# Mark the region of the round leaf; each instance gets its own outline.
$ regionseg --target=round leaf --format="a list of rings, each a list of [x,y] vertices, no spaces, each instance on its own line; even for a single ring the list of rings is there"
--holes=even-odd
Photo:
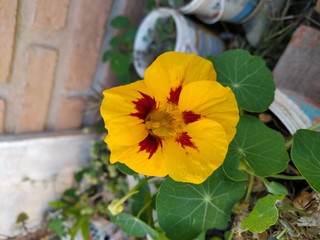
[[[207,58],[213,62],[217,75],[217,79],[223,86],[230,86],[235,94],[239,107],[250,112],[261,112],[267,110],[274,99],[275,86],[272,73],[265,64],[265,62],[259,57],[250,55],[250,53],[244,50],[238,49],[236,50],[230,50],[225,52],[220,56],[211,56]]]
[[[249,215],[242,223],[242,227],[254,233],[259,233],[263,232],[276,223],[278,219],[278,210],[275,205],[277,201],[283,199],[283,196],[273,195],[267,195],[257,201],[252,211]]]
[[[289,159],[285,146],[285,141],[281,134],[269,128],[256,118],[250,116],[242,115],[237,126],[237,133],[229,147],[229,151],[232,159],[243,159],[249,166],[253,170],[255,175],[262,177],[270,176],[276,173],[281,172],[286,169]],[[235,162],[235,165],[229,164],[224,167],[226,172],[236,171],[232,168],[238,168],[239,164]]]
[[[296,132],[293,137],[293,143],[291,151],[292,160],[299,171],[306,179],[309,184],[315,191],[320,192],[320,149],[320,132],[317,132],[309,130],[305,130],[301,129]]]
[[[231,180],[224,175],[223,170],[220,168],[203,183],[198,185],[187,183],[176,182],[169,178],[160,187],[157,198],[156,206],[159,224],[161,228],[166,234],[169,239],[192,239],[196,237],[205,230],[212,228],[223,229],[227,227],[230,217],[231,211],[235,203],[241,199],[245,192],[244,182],[236,182]]]

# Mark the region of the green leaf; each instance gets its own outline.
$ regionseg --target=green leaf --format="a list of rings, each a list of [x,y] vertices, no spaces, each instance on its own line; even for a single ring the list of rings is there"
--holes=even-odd
[[[56,201],[52,201],[48,203],[49,206],[56,209],[63,209],[69,206],[67,203],[63,201],[58,200]]]
[[[61,238],[64,236],[66,236],[67,233],[65,229],[63,220],[58,218],[53,218],[55,219],[50,220],[48,224],[48,230],[52,231]]]
[[[269,193],[277,195],[284,195],[282,196],[288,195],[288,191],[286,187],[280,183],[273,181],[269,182],[267,179],[263,178],[262,177],[263,182]]]
[[[135,37],[136,33],[136,29],[132,28],[128,29],[123,35],[123,41],[130,44],[133,44],[134,42]]]
[[[26,214],[28,213],[22,212],[19,214],[18,215],[16,219],[16,223],[21,223],[26,222],[29,218],[30,217]]]
[[[77,219],[77,220],[70,230],[71,239],[74,240],[79,230],[81,230],[82,236],[84,240],[90,240],[90,221],[88,217],[84,216],[81,217]]]
[[[289,159],[285,146],[285,141],[282,135],[264,125],[261,121],[254,117],[242,115],[237,126],[237,133],[229,147],[230,158],[235,160],[234,164],[229,163],[228,165],[224,166],[224,170],[226,171],[228,176],[232,174],[239,165],[236,161],[243,160],[253,170],[255,175],[262,177],[269,176],[283,171],[287,166]]]
[[[120,171],[125,174],[130,175],[137,175],[137,173],[124,164],[119,162],[117,162],[116,165],[119,171]]]
[[[223,164],[222,167],[226,175],[231,179],[235,181],[243,181],[247,179],[248,177],[247,173],[243,171],[240,171],[237,166],[239,166],[240,161],[240,157],[241,157],[235,150],[230,147],[229,148],[229,149]]]
[[[124,75],[129,72],[131,62],[130,61],[128,58],[128,57],[121,53],[116,53],[112,55],[111,62],[110,61],[112,71],[113,71],[118,75]]]
[[[147,235],[149,235],[154,238],[157,239],[159,236],[156,230],[155,230],[139,219],[131,215],[125,213],[121,213],[113,217],[112,220],[121,227],[122,231],[123,230],[131,236],[140,237],[144,237]]]
[[[316,191],[320,193],[320,132],[317,132],[309,130],[305,130],[301,129],[296,132],[293,137],[293,144],[291,150],[291,154],[292,160],[299,171],[303,177],[305,177],[310,186]]]
[[[169,239],[192,239],[196,237],[204,231],[211,228],[223,229],[227,227],[233,205],[241,199],[245,192],[244,182],[235,182],[226,177],[222,169],[218,168],[204,183],[197,185],[188,183],[176,182],[169,178],[161,185],[157,197],[156,206],[159,224],[161,228],[166,234]]]
[[[242,223],[242,227],[254,233],[260,233],[268,229],[268,228],[276,223],[278,219],[278,210],[275,205],[278,200],[282,200],[284,196],[271,195],[267,195],[257,201],[252,211],[249,215]]]
[[[119,29],[125,28],[129,26],[130,22],[129,18],[128,18],[124,16],[116,16],[116,17],[112,19],[110,24],[111,24],[112,27]]]
[[[145,183],[140,186],[138,190],[139,192],[136,194],[132,196],[132,201],[131,212],[133,215],[147,223],[148,223],[148,220],[152,218],[152,214],[151,203],[152,200],[148,183]],[[146,207],[142,213],[141,210],[145,207]],[[137,215],[140,214],[140,216]]]
[[[250,55],[250,53],[245,50],[238,49],[236,50],[230,50],[225,52],[220,56],[211,56],[207,58],[213,62],[217,75],[217,81],[221,83],[222,85],[231,87],[235,94],[239,107],[250,112],[261,112],[267,110],[274,98],[275,86],[272,73],[266,66],[264,61],[259,57]]]

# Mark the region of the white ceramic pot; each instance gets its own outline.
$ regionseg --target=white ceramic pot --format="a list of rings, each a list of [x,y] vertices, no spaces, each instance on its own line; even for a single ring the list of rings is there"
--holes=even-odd
[[[177,11],[169,8],[160,8],[153,11],[146,16],[140,25],[135,38],[133,50],[134,66],[139,76],[143,78],[145,69],[151,64],[145,61],[141,53],[147,51],[149,45],[153,40],[150,38],[145,38],[148,34],[149,29],[154,29],[157,19],[162,18],[172,17],[174,21],[176,30],[176,40],[174,50],[178,52],[195,53],[200,56],[205,57],[209,55],[220,55],[225,49],[224,42],[216,35],[213,32],[198,26],[197,24],[185,17]]]

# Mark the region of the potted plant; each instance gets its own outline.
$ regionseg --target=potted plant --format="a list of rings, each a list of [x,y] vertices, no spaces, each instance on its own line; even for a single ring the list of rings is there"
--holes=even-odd
[[[267,111],[277,94],[271,71],[266,66],[263,60],[241,49],[226,51],[222,55],[208,57],[213,64],[217,78],[210,69],[208,62],[188,55],[180,56],[179,53],[166,53],[159,57],[146,72],[145,79],[122,89],[127,89],[129,98],[127,101],[133,103],[135,108],[124,108],[124,113],[115,113],[133,117],[122,124],[108,116],[114,116],[112,95],[117,94],[120,100],[123,91],[106,90],[101,113],[110,129],[110,136],[106,138],[111,151],[111,162],[123,162],[138,173],[166,177],[162,181],[155,181],[152,177],[137,177],[138,183],[123,198],[115,200],[108,206],[112,218],[129,235],[141,237],[148,235],[152,239],[203,239],[208,230],[214,228],[225,232],[225,239],[241,238],[250,239],[259,234],[267,234],[269,237],[292,239],[293,234],[288,228],[294,225],[295,228],[307,225],[297,225],[294,219],[301,223],[317,218],[318,210],[316,214],[305,208],[302,209],[294,202],[294,193],[289,185],[298,180],[311,190],[307,194],[319,197],[320,187],[318,177],[320,172],[320,154],[318,146],[320,143],[320,133],[313,130],[320,125],[317,123],[309,129],[300,129],[286,139],[277,129],[272,129],[259,119],[260,113]],[[211,138],[212,131],[216,127],[206,120],[213,119],[223,125],[228,136],[232,136],[234,106],[227,93],[231,88],[239,108],[240,117],[236,125],[236,134],[229,140],[227,151],[222,164],[218,167],[211,165],[210,160],[219,165],[217,151],[208,152],[215,148],[214,141],[224,141],[225,136],[221,135]],[[134,143],[137,136],[143,131],[141,124],[150,134],[140,142]],[[135,211],[123,207],[124,202],[131,198],[132,206],[141,206]],[[212,174],[203,178],[203,171],[211,166],[215,169]],[[300,236],[307,239],[311,232],[299,232]],[[210,106],[217,107],[215,114],[211,114]],[[177,85],[182,76],[186,84]],[[192,82],[196,78],[207,79],[206,81]],[[120,135],[125,142],[122,143],[115,138]],[[181,111],[183,124],[179,121],[179,110]],[[166,88],[170,92],[162,97]],[[131,94],[131,89],[141,94]],[[159,100],[159,107],[152,107]],[[155,194],[150,185],[156,186]],[[220,103],[211,105],[210,100]],[[157,214],[155,219],[152,213],[154,210]],[[125,114],[125,109],[133,111]],[[144,121],[134,121],[135,117]],[[208,161],[200,162],[208,156]],[[160,104],[169,104],[168,108]],[[172,87],[167,88],[167,84],[172,84]],[[218,81],[213,84],[210,79]]]
[[[160,8],[153,11],[146,16],[139,27],[135,38],[133,50],[133,59],[135,68],[139,76],[143,77],[145,70],[156,57],[163,52],[172,50],[180,52],[191,52],[199,54],[200,56],[215,55],[221,54],[225,48],[223,41],[212,32],[200,28],[192,21],[188,19],[173,9],[164,8]]]

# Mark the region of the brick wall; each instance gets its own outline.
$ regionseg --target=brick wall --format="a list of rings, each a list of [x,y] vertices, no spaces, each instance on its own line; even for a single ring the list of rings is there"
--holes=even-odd
[[[77,128],[81,127],[85,105],[84,98],[89,91],[99,58],[99,54],[105,31],[106,22],[112,6],[113,0],[29,0],[25,1],[13,0],[0,0],[0,133],[15,133],[38,132],[49,130],[57,130]]]

